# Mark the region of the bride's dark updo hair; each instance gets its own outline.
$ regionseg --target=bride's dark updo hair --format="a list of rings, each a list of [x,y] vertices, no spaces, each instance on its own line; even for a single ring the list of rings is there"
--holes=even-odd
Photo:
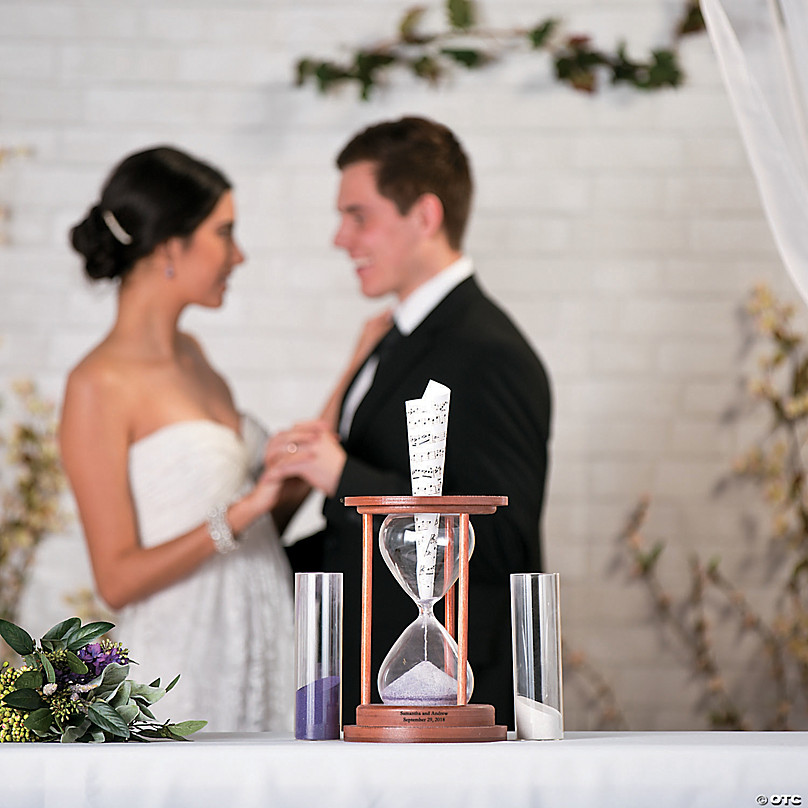
[[[86,271],[91,279],[123,278],[139,259],[149,255],[161,244],[173,237],[188,237],[212,211],[223,194],[232,187],[228,179],[217,169],[173,147],[161,146],[130,155],[114,168],[103,188],[100,200],[70,232],[71,245],[84,257]]]

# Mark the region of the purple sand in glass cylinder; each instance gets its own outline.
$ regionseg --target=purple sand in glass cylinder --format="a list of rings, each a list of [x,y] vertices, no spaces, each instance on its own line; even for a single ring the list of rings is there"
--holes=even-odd
[[[312,681],[296,691],[295,734],[296,739],[317,740],[340,739],[340,676],[330,676]]]

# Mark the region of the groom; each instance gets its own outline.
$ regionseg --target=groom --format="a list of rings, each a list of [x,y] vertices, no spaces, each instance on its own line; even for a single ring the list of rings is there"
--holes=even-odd
[[[341,222],[334,242],[351,257],[364,296],[396,296],[391,330],[334,399],[330,430],[319,424],[300,424],[272,439],[279,475],[299,476],[326,494],[324,530],[287,548],[295,571],[340,571],[344,573],[344,629],[343,696],[345,723],[352,723],[354,708],[359,702],[361,607],[361,516],[341,503],[343,496],[411,494],[405,401],[421,397],[430,378],[451,389],[443,489],[445,495],[507,495],[510,503],[492,515],[475,517],[476,548],[470,565],[469,660],[476,680],[472,702],[494,704],[499,722],[513,724],[509,594],[509,573],[541,570],[540,525],[548,461],[551,403],[549,383],[543,365],[513,322],[482,290],[461,245],[473,195],[468,159],[453,133],[443,125],[421,118],[409,117],[372,126],[356,135],[336,158],[341,175],[337,205]],[[374,681],[386,653],[416,614],[415,607],[387,569],[376,546],[373,564],[372,702],[379,701]]]

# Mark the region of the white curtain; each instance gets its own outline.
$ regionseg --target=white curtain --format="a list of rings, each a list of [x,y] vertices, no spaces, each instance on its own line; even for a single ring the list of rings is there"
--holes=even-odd
[[[808,304],[808,0],[701,0],[702,11],[723,75],[772,231],[783,261],[804,301]]]

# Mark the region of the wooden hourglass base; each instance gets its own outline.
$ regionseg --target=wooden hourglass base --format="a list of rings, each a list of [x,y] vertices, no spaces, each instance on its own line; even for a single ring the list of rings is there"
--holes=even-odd
[[[508,727],[495,724],[495,712],[493,706],[480,704],[440,706],[397,706],[373,704],[367,704],[356,707],[356,725],[345,725],[343,734],[345,741],[376,742],[477,742],[506,740]]]

